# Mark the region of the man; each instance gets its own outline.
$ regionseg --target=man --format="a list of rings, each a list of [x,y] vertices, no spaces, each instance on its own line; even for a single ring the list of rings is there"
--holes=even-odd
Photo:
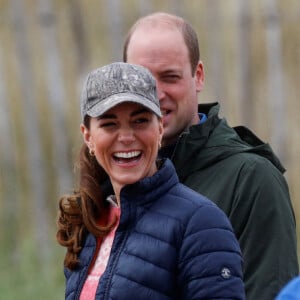
[[[232,128],[227,125],[226,120],[218,118],[219,104],[200,104],[198,109],[198,94],[204,87],[204,68],[199,56],[199,48],[196,33],[187,22],[176,16],[163,13],[156,13],[139,19],[129,31],[124,47],[124,61],[141,65],[148,68],[156,78],[161,108],[163,114],[164,134],[161,155],[169,157],[173,162],[181,182],[214,201],[218,206],[224,210],[230,219],[244,256],[244,277],[247,299],[254,300],[264,300],[273,299],[283,285],[298,273],[298,266],[296,245],[295,220],[287,184],[282,174],[285,170],[269,146],[261,141],[245,127]]]

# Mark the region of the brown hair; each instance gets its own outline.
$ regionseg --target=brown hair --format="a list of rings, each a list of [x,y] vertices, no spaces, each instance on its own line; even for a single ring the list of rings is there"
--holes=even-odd
[[[88,147],[84,144],[81,149],[79,156],[78,168],[79,170],[79,189],[72,194],[64,195],[59,202],[59,208],[57,224],[58,228],[56,237],[59,244],[67,248],[67,250],[64,261],[64,266],[72,270],[79,264],[78,256],[82,248],[85,236],[89,232],[98,237],[102,237],[108,234],[115,224],[116,218],[111,224],[107,223],[108,207],[103,189],[103,185],[109,182],[109,177],[102,167],[98,163],[95,157],[90,155]],[[87,126],[90,118],[86,118],[85,122]]]
[[[148,24],[149,25],[155,25],[168,24],[174,28],[179,30],[182,35],[188,50],[190,63],[193,76],[195,72],[200,59],[200,53],[198,40],[197,35],[195,31],[190,24],[180,17],[171,14],[160,12],[155,12],[157,13],[150,14],[139,19],[137,21],[130,29],[126,37],[123,48],[123,61],[127,63],[127,56],[128,46],[130,42],[132,36],[134,32],[139,26]]]

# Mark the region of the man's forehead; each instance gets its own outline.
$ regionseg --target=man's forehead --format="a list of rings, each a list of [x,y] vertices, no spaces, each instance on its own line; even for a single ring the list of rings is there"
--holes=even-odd
[[[137,25],[132,34],[132,36],[135,34],[147,33],[149,34],[153,32],[158,33],[165,33],[172,34],[177,33],[181,35],[182,37],[182,34],[180,30],[173,24],[166,22],[160,21],[162,22],[154,22],[151,21],[147,22],[143,22]]]

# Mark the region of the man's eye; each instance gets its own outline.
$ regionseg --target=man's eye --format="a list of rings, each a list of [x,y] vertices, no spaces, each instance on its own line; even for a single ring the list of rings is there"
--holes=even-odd
[[[168,75],[164,77],[164,80],[169,81],[175,81],[179,79],[179,76],[174,74],[175,75]]]

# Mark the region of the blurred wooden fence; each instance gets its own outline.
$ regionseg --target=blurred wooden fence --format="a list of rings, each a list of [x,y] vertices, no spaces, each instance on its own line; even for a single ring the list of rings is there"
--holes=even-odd
[[[2,229],[0,235],[1,251],[15,262],[21,259],[22,246],[28,238],[36,243],[40,259],[47,259],[54,240],[56,211],[59,195],[71,191],[74,185],[73,162],[81,143],[79,131],[79,96],[83,77],[91,69],[113,61],[120,61],[124,37],[131,24],[140,16],[146,13],[159,10],[177,13],[188,19],[198,32],[201,50],[201,57],[205,65],[206,77],[205,91],[200,95],[199,101],[204,102],[220,101],[222,105],[222,111],[231,125],[245,124],[251,128],[263,139],[270,142],[288,170],[287,175],[297,217],[300,218],[299,156],[300,144],[298,129],[300,118],[300,49],[300,2],[296,0],[263,0],[259,1],[237,0],[187,0],[183,1],[113,0],[66,1],[36,0],[0,0],[0,225]]]

